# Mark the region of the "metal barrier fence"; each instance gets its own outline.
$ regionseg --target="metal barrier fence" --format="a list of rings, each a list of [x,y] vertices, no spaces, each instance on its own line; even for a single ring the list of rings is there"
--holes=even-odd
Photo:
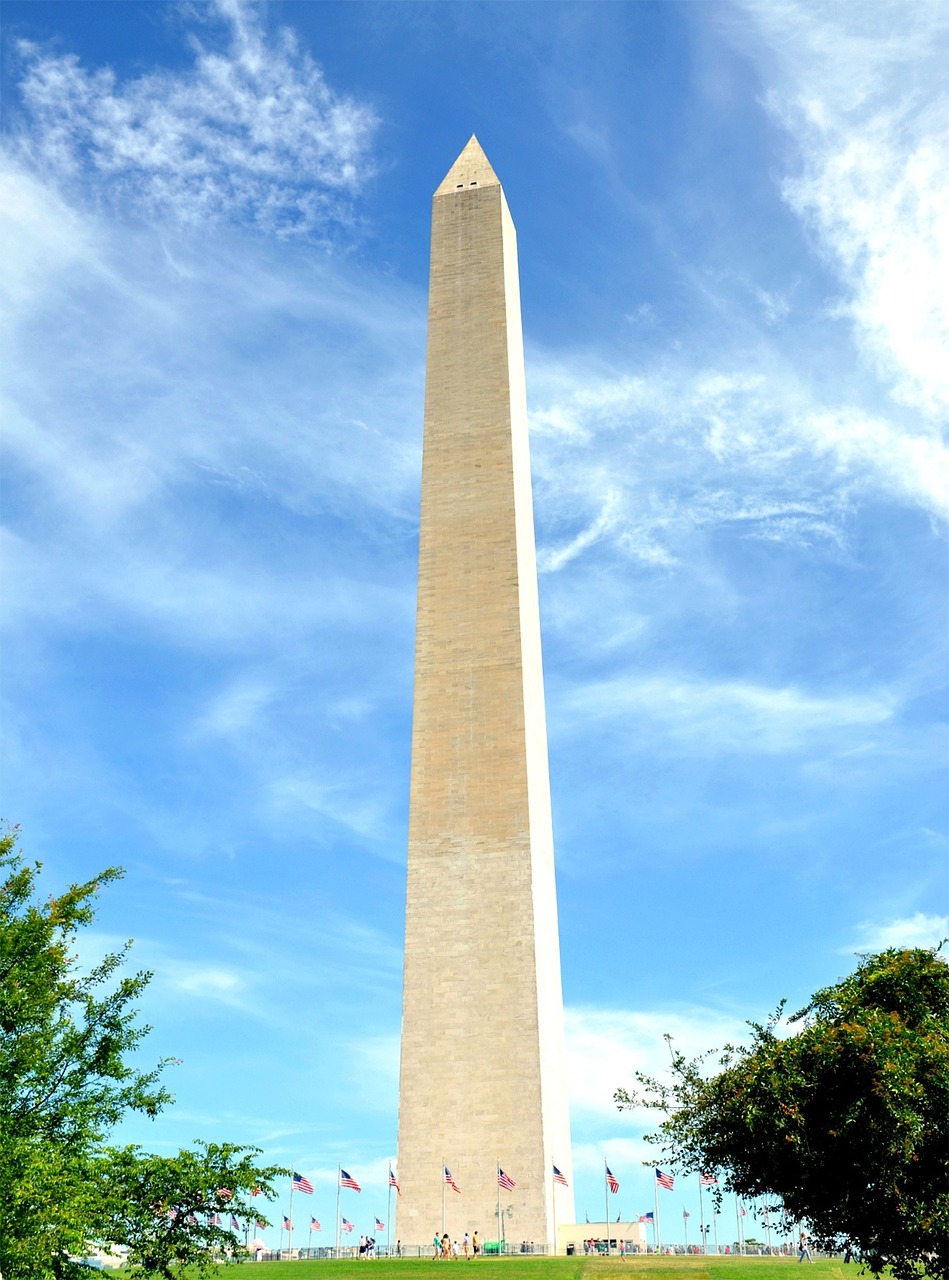
[[[313,1248],[299,1248],[258,1251],[257,1262],[273,1261],[331,1259],[357,1260],[359,1256],[357,1246],[341,1246],[338,1253],[333,1246]],[[545,1245],[533,1245],[528,1242],[502,1242],[500,1249],[497,1242],[487,1241],[480,1246],[479,1254],[490,1257],[545,1256],[548,1252]],[[733,1246],[721,1246],[717,1256],[797,1256],[797,1247],[788,1244],[781,1246],[757,1246],[746,1248],[741,1255],[737,1243]],[[406,1259],[433,1258],[432,1246],[405,1247],[389,1250],[377,1247],[374,1254],[367,1257],[367,1261],[377,1258]],[[605,1241],[595,1243],[602,1246],[587,1251],[581,1242],[571,1248],[569,1244],[560,1256],[581,1256],[585,1253],[601,1254],[606,1252]],[[662,1249],[662,1255],[702,1254],[701,1247],[674,1245]],[[630,1246],[627,1250],[628,1255],[655,1253],[652,1246],[644,1247]],[[614,1243],[611,1252],[618,1255],[618,1249]],[[818,1256],[819,1251],[811,1248],[812,1255]],[[714,1251],[710,1248],[709,1255],[714,1257]],[[819,1254],[823,1257],[835,1256]]]
[[[259,1251],[257,1260],[262,1261],[333,1259],[357,1260],[359,1255],[357,1246],[342,1245],[338,1253],[333,1246],[268,1250]],[[548,1253],[546,1246],[525,1242],[502,1242],[499,1249],[497,1241],[486,1241],[479,1246],[479,1255],[492,1257],[544,1256]],[[432,1246],[402,1247],[389,1250],[377,1245],[373,1255],[366,1255],[366,1260],[390,1258],[410,1259],[433,1258]]]

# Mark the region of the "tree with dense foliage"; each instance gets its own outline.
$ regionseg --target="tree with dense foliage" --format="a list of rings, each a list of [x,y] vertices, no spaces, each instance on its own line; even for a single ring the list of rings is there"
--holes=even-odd
[[[664,1162],[685,1172],[718,1171],[722,1190],[780,1200],[790,1218],[807,1223],[817,1247],[832,1248],[847,1240],[877,1275],[886,1266],[901,1280],[921,1275],[947,1280],[949,1232],[949,967],[937,950],[893,949],[863,958],[853,975],[816,993],[807,1006],[788,1020],[802,1025],[795,1035],[778,1035],[783,1005],[765,1025],[752,1024],[749,1046],[727,1046],[718,1059],[719,1072],[709,1075],[710,1053],[690,1062],[674,1051],[671,1084],[638,1074],[638,1091],[617,1091],[619,1107],[645,1106],[663,1111],[666,1117],[650,1139],[661,1146]]]
[[[275,1167],[262,1168],[256,1163],[257,1149],[231,1145],[201,1143],[170,1158],[150,1155],[132,1147],[104,1152],[100,1174],[103,1210],[101,1224],[102,1237],[127,1248],[131,1275],[156,1276],[171,1280],[181,1263],[203,1264],[212,1259],[243,1256],[242,1243],[230,1230],[230,1218],[235,1217],[241,1229],[254,1223],[259,1213],[250,1201],[262,1188],[269,1191],[271,1178],[290,1171]]]
[[[255,1149],[205,1147],[164,1162],[163,1195],[156,1195],[157,1161],[134,1150],[114,1151],[107,1146],[108,1132],[129,1111],[155,1116],[172,1098],[159,1079],[170,1058],[158,1062],[152,1070],[137,1070],[128,1060],[150,1028],[138,1024],[134,1003],[148,984],[150,973],[121,974],[128,946],[84,970],[74,950],[77,931],[92,922],[97,893],[124,873],[115,867],[42,902],[35,899],[39,865],[24,862],[14,829],[0,833],[0,1271],[23,1280],[44,1280],[81,1274],[70,1258],[84,1256],[95,1242],[125,1243],[146,1262],[144,1221],[157,1221],[164,1205],[193,1205],[207,1212],[220,1186],[234,1193],[260,1185],[266,1192],[277,1168],[254,1168]],[[176,1235],[180,1259],[206,1258],[209,1245],[224,1242],[206,1231],[207,1223],[184,1220]],[[197,1194],[198,1169],[205,1174],[205,1199]],[[180,1176],[179,1194],[173,1192],[175,1168]]]

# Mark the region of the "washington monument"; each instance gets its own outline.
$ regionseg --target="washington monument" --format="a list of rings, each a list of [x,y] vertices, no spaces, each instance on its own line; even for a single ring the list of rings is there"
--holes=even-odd
[[[476,1229],[482,1241],[498,1239],[498,1190],[505,1238],[552,1246],[557,1222],[574,1222],[560,965],[522,337],[515,230],[500,184],[477,140],[472,136],[433,197],[411,780],[398,1157],[397,1235],[405,1245],[429,1244],[436,1230],[457,1238]],[[499,1189],[498,1168],[517,1185]]]

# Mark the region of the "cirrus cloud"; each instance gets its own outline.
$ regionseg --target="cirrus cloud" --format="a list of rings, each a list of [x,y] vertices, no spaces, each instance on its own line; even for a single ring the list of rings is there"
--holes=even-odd
[[[27,118],[17,138],[20,148],[40,170],[68,185],[84,181],[110,200],[128,198],[137,206],[188,225],[217,220],[250,223],[277,235],[310,235],[349,217],[344,197],[358,189],[372,170],[369,151],[377,119],[371,107],[331,90],[320,69],[287,28],[268,38],[254,9],[236,0],[220,0],[204,15],[225,37],[204,45],[192,36],[193,64],[183,70],[160,70],[123,82],[109,66],[87,71],[75,55],[51,53],[26,40],[16,47],[25,68],[20,88]]]

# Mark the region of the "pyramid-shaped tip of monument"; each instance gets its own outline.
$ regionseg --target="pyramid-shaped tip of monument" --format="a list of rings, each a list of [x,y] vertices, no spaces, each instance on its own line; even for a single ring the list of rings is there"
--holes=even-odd
[[[472,188],[500,184],[476,136],[473,134],[435,192],[436,196]]]

